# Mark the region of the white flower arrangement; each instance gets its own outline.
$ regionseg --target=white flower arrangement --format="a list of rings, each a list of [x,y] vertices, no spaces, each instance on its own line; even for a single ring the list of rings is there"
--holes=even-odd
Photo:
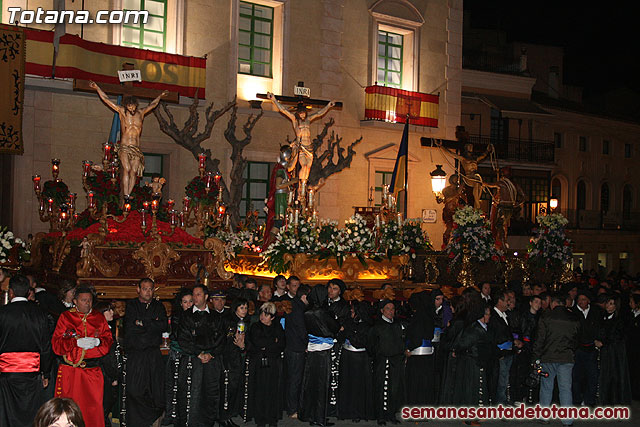
[[[554,214],[546,216],[538,216],[537,221],[540,225],[539,229],[534,230],[534,236],[530,242],[527,255],[531,266],[539,269],[543,272],[554,272],[558,273],[567,264],[571,262],[572,256],[572,241],[566,237],[565,230],[568,220],[560,214]]]
[[[26,243],[22,239],[15,237],[15,235],[5,227],[1,227],[0,230],[0,264],[8,261],[10,250],[16,246],[20,247],[19,248],[18,255],[20,260],[24,260],[29,258],[30,252]]]
[[[469,251],[469,255],[479,261],[485,261],[491,259],[496,262],[500,260],[503,255],[502,251],[498,250],[495,246],[495,242],[491,233],[488,222],[482,212],[470,206],[466,206],[458,210],[453,214],[454,228],[449,241],[445,249],[448,254],[451,264],[455,264],[462,260],[463,246],[466,244]]]

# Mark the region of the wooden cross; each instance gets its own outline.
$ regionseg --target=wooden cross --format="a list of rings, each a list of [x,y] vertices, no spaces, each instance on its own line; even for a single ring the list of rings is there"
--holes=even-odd
[[[154,99],[162,93],[162,90],[151,89],[133,85],[133,82],[127,82],[119,84],[111,84],[99,82],[98,83],[101,89],[108,95],[115,95],[132,96],[143,99]],[[96,91],[90,87],[89,80],[74,79],[73,90],[77,91],[95,93]],[[179,103],[179,92],[169,92],[167,96],[162,99],[163,101],[173,103]],[[134,69],[134,64],[130,63],[124,63],[122,67],[123,71]]]
[[[331,101],[325,100],[313,99],[300,96],[290,96],[276,95],[275,97],[281,104],[286,105],[297,105],[301,104],[308,108],[311,107],[321,108],[327,105]],[[342,102],[335,102],[333,109],[341,110],[343,105]],[[260,93],[255,96],[260,99],[269,99],[267,95]],[[298,86],[304,86],[304,82],[298,82]]]

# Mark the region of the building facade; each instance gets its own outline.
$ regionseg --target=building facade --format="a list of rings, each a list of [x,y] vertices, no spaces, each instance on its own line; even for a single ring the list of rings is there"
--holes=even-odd
[[[298,81],[311,90],[311,98],[341,101],[344,106],[311,125],[313,137],[330,117],[336,122],[330,130],[341,138],[343,148],[362,136],[350,168],[330,177],[319,194],[319,216],[343,221],[354,213],[355,206],[367,206],[370,197],[377,201],[383,184],[389,183],[404,125],[368,119],[365,113],[365,89],[376,85],[438,97],[435,126],[409,126],[408,218],[420,218],[425,210],[437,210],[437,222],[423,225],[439,248],[443,227],[431,188],[429,172],[441,163],[451,173],[439,150],[421,146],[419,138],[455,139],[455,127],[460,124],[462,79],[462,0],[193,0],[87,0],[83,5],[93,16],[99,10],[149,10],[151,19],[145,25],[66,25],[66,31],[88,41],[195,57],[206,57],[206,99],[199,104],[201,120],[208,103],[218,108],[237,97],[238,106],[237,135],[242,137],[242,126],[250,115],[258,112],[249,105],[259,92],[291,96]],[[52,158],[62,159],[60,176],[79,196],[78,208],[84,209],[80,163],[86,159],[99,161],[114,116],[95,94],[73,91],[73,80],[27,75],[23,119],[24,155],[12,157],[6,166],[12,170],[12,182],[2,184],[10,189],[8,223],[19,236],[48,229],[39,219],[31,182],[32,175],[41,173],[46,180]],[[294,135],[291,123],[266,102],[261,105],[264,115],[253,130],[251,144],[243,151],[248,163],[245,173],[246,182],[240,214],[250,207],[261,211],[268,191],[269,173],[281,145]],[[163,196],[180,200],[187,182],[197,174],[197,160],[160,130],[155,117],[147,116],[140,144],[147,160],[147,174],[156,173],[168,179]],[[231,171],[231,148],[223,136],[229,117],[228,113],[216,122],[210,139],[203,144],[220,162],[220,170],[226,179]],[[2,0],[2,23],[8,23],[8,6],[50,9],[51,1]],[[187,118],[191,99],[181,96],[179,105],[169,105],[179,127]],[[153,64],[135,64],[149,80],[154,78]],[[52,25],[30,25],[26,27],[52,30]],[[66,7],[77,10],[82,4],[67,2]],[[114,60],[113,75],[123,65]]]

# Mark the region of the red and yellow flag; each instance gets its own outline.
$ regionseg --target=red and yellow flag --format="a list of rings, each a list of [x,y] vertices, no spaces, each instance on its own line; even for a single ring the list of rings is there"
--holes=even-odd
[[[409,91],[389,87],[377,86],[370,86],[365,89],[365,119],[381,120],[398,123],[405,123],[406,115],[410,115],[410,122],[412,125],[433,127],[438,127],[438,116],[439,96]]]
[[[126,62],[134,64],[134,69],[140,69],[142,76],[142,83],[134,85],[151,89],[172,91],[186,97],[194,97],[197,90],[198,98],[205,98],[206,74],[206,59],[134,48],[87,41],[75,35],[67,34],[60,37],[54,77],[93,80],[99,83],[119,84],[117,71],[122,70],[122,64]],[[27,74],[49,77],[52,75],[52,67],[54,32],[29,29],[25,29],[27,48],[25,70]]]

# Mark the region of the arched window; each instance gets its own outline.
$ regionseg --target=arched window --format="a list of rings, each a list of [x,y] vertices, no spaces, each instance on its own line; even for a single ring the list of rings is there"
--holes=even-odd
[[[556,178],[555,177],[552,181],[551,190],[551,197],[560,200],[562,199],[562,188],[560,180]]]
[[[609,187],[607,183],[603,183],[601,187],[600,198],[600,210],[605,213],[609,211],[610,197]]]
[[[632,191],[631,186],[627,184],[623,188],[623,195],[622,199],[623,199],[622,205],[623,215],[623,220],[627,220],[631,219],[632,199]]]
[[[577,187],[576,210],[582,210],[586,209],[586,186],[585,182],[581,180],[581,181],[578,182]]]

